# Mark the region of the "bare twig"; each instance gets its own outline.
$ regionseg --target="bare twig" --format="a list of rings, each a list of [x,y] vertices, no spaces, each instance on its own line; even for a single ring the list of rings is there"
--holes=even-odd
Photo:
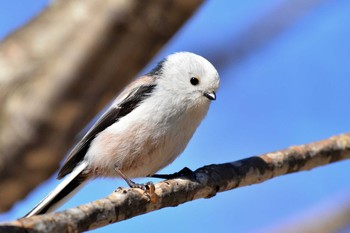
[[[92,229],[123,220],[152,211],[171,206],[176,206],[180,204],[200,198],[209,198],[215,196],[217,192],[221,192],[248,185],[259,183],[278,176],[291,173],[310,169],[338,161],[350,158],[350,133],[333,137],[326,140],[309,144],[298,146],[293,146],[283,150],[249,158],[230,163],[206,166],[196,170],[190,179],[182,178],[164,181],[156,184],[155,189],[145,192],[139,189],[132,189],[120,188],[105,198],[97,201],[61,212],[48,214],[21,219],[13,222],[0,224],[0,229],[9,232],[14,232],[20,230],[46,232],[78,232]]]
[[[31,190],[58,169],[59,163],[73,142],[74,137],[101,108],[109,102],[114,95],[140,70],[191,15],[202,1],[167,0],[142,1],[124,0],[77,0],[75,1],[56,1],[38,17],[22,29],[13,34],[0,44],[0,203],[0,212],[9,209],[13,203],[21,199]]]

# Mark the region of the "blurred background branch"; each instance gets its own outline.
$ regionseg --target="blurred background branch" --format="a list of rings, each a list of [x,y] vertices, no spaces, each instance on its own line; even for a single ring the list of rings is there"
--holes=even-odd
[[[169,0],[169,1],[94,0],[88,1],[80,0],[78,1],[54,1],[42,14],[18,31],[6,38],[0,45],[0,197],[0,211],[8,210],[16,201],[20,200],[36,186],[55,172],[68,149],[73,144],[75,135],[118,93],[122,87],[136,75],[200,5],[202,1]]]
[[[311,209],[298,214],[294,218],[285,220],[274,226],[265,229],[257,232],[262,233],[292,233],[296,232],[301,233],[346,233],[350,231],[350,204],[349,193],[346,193],[346,197],[338,196],[334,197],[329,197],[331,200],[321,204]]]
[[[214,196],[219,192],[227,191],[239,187],[260,183],[278,176],[312,169],[316,167],[343,160],[350,158],[350,133],[341,135],[335,136],[325,140],[299,146],[293,146],[286,149],[248,158],[231,163],[210,165],[198,169],[188,178],[181,178],[164,181],[156,184],[155,189],[145,192],[140,189],[120,188],[105,198],[94,202],[60,212],[47,214],[20,219],[11,223],[2,223],[0,227],[8,232],[18,232],[17,230],[48,232],[79,232],[89,230],[127,219],[156,210],[166,207],[176,206],[180,204],[201,198],[210,198]],[[348,217],[349,210],[345,209],[346,217]]]

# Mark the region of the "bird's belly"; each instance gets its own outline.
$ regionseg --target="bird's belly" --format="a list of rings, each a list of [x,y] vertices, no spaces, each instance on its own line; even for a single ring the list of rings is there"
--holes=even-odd
[[[92,142],[85,158],[93,175],[98,176],[107,176],[109,177],[118,176],[114,169],[116,165],[125,175],[131,178],[151,175],[169,164],[184,150],[196,129],[208,110],[208,106],[197,109],[193,108],[185,112],[178,112],[180,114],[159,116],[163,112],[153,113],[150,115],[143,115],[136,112],[139,108],[135,109],[127,118],[123,118],[100,133],[96,137]],[[135,116],[131,116],[135,112]]]
[[[173,127],[170,129],[159,130],[159,125],[156,132],[148,129],[157,127],[146,127],[138,125],[127,131],[133,133],[128,137],[124,133],[116,131],[112,129],[106,130],[97,136],[93,141],[86,156],[91,170],[95,176],[105,176],[109,177],[118,176],[113,167],[117,166],[125,175],[131,178],[136,177],[144,177],[153,174],[164,167],[169,164],[184,150],[194,131],[188,128],[186,130],[182,127]]]

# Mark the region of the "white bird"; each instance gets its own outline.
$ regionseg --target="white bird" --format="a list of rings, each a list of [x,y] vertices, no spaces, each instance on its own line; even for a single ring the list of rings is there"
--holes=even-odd
[[[170,55],[158,64],[151,72],[129,84],[108,109],[77,144],[72,150],[58,174],[58,179],[68,176],[60,184],[24,217],[46,213],[55,209],[78,190],[89,178],[102,177],[121,177],[132,187],[140,187],[129,178],[151,176],[172,162],[185,148],[200,123],[207,113],[211,100],[215,100],[220,81],[218,73],[212,64],[201,56],[188,52],[178,52]]]

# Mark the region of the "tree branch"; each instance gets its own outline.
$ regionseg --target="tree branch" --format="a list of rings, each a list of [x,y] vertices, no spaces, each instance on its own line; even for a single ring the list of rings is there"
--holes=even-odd
[[[38,17],[23,28],[10,36],[0,44],[0,196],[0,212],[9,209],[12,204],[26,196],[26,194],[56,171],[62,158],[73,143],[75,136],[101,108],[107,104],[145,65],[191,15],[202,1],[168,0],[141,1],[127,0],[78,0],[74,1],[56,1]]]
[[[248,185],[259,183],[281,175],[307,170],[320,166],[350,158],[350,133],[330,138],[326,140],[299,146],[293,146],[286,149],[229,163],[205,166],[196,170],[190,179],[183,178],[168,180],[155,184],[155,190],[149,190],[145,192],[139,189],[119,188],[107,197],[97,201],[64,211],[26,218],[12,222],[0,224],[0,229],[9,232],[19,232],[18,230],[46,232],[77,232],[84,231],[100,227],[115,222],[121,221],[139,215],[166,207],[175,206],[190,201],[201,198],[210,198],[216,195],[217,192],[221,192]]]

